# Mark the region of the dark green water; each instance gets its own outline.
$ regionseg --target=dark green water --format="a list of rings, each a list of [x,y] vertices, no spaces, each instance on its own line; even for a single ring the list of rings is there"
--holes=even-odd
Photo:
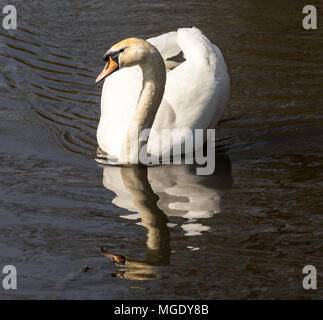
[[[301,1],[162,1],[157,3],[148,1],[120,1],[78,0],[65,2],[29,1],[9,1],[18,8],[18,30],[0,30],[0,266],[14,264],[18,271],[18,290],[5,292],[0,285],[0,299],[53,299],[269,299],[322,299],[323,243],[322,179],[323,175],[323,78],[322,27],[318,23],[318,30],[306,31],[301,27],[303,5],[309,4]],[[102,54],[115,42],[130,36],[147,38],[182,27],[193,25],[201,29],[224,53],[231,79],[231,101],[217,131],[216,145],[218,154],[215,173],[211,176],[195,176],[195,168],[186,166],[168,166],[145,169],[124,169],[102,166],[95,161],[97,144],[95,135],[98,123],[101,88],[94,85],[94,81],[102,66]],[[308,264],[315,265],[319,274],[318,291],[305,291],[302,286],[302,268]],[[126,267],[118,267],[102,254],[101,247],[106,251],[127,257]],[[79,272],[86,265],[92,266],[88,272]],[[318,12],[322,18],[323,8],[317,6]],[[1,8],[7,3],[1,0]]]

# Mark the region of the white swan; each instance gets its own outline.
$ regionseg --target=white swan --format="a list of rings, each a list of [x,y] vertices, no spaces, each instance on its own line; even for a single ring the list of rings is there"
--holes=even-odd
[[[137,150],[130,150],[129,143],[135,138],[131,128],[136,124],[139,133],[144,129],[151,129],[147,146],[147,152],[158,157],[175,150],[174,145],[183,145],[185,138],[189,139],[189,130],[173,136],[172,145],[164,147],[161,143],[161,130],[166,129],[203,129],[214,128],[221,117],[229,98],[230,84],[225,61],[219,48],[210,42],[198,28],[192,28],[183,28],[146,40],[131,38],[122,41],[111,47],[103,57],[107,62],[103,70],[96,80],[96,84],[105,78],[102,91],[101,102],[101,117],[97,132],[97,138],[99,146],[110,158],[122,163],[136,162],[140,148],[145,145],[145,141],[139,142]],[[177,55],[182,51],[185,59],[181,64],[166,60]]]

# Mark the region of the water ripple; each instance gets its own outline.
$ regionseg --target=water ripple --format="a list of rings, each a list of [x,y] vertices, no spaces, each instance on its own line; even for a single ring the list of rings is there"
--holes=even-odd
[[[59,48],[59,46],[45,40],[45,36],[26,27],[22,27],[23,34],[9,35],[4,33],[0,33],[1,42],[0,63],[10,61],[10,69],[6,75],[4,81],[15,90],[14,94],[23,101],[27,95],[31,105],[29,109],[31,113],[28,121],[32,121],[45,129],[49,135],[54,135],[54,139],[59,148],[71,152],[91,156],[95,153],[97,144],[95,134],[99,116],[99,110],[100,90],[94,86],[94,75],[93,71],[83,67],[71,56]],[[18,83],[24,83],[23,87]]]

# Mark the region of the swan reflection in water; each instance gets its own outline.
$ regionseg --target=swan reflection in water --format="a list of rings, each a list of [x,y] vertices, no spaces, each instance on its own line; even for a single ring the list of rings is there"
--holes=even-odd
[[[168,217],[175,216],[187,219],[181,226],[187,236],[199,235],[210,228],[199,219],[211,218],[215,214],[220,212],[220,204],[222,195],[232,187],[231,164],[229,157],[225,155],[220,155],[216,157],[214,174],[207,176],[196,176],[196,165],[168,165],[152,167],[138,166],[120,167],[103,165],[103,186],[109,190],[113,191],[116,195],[112,202],[117,206],[136,213],[122,216],[122,218],[133,219],[141,219],[141,225],[147,229],[147,250],[145,259],[141,260],[132,257],[111,253],[102,248],[103,254],[122,268],[113,274],[113,276],[134,280],[149,280],[161,278],[157,272],[157,267],[168,265],[171,251],[170,244],[170,232],[169,227],[175,224],[168,224]]]

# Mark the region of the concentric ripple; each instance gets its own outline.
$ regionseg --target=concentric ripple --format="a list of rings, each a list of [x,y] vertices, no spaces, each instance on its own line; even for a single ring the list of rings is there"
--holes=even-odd
[[[17,120],[23,114],[29,114],[24,119],[35,123],[47,131],[48,135],[52,135],[58,147],[67,151],[87,155],[93,155],[97,147],[95,134],[99,116],[100,89],[94,86],[94,76],[92,71],[79,65],[76,59],[70,56],[55,44],[49,41],[30,26],[21,28],[15,33],[0,33],[1,42],[0,65],[5,68],[4,81],[9,89],[5,94],[28,105],[24,110],[12,109],[5,111],[6,106],[2,106],[2,116],[6,119]]]

